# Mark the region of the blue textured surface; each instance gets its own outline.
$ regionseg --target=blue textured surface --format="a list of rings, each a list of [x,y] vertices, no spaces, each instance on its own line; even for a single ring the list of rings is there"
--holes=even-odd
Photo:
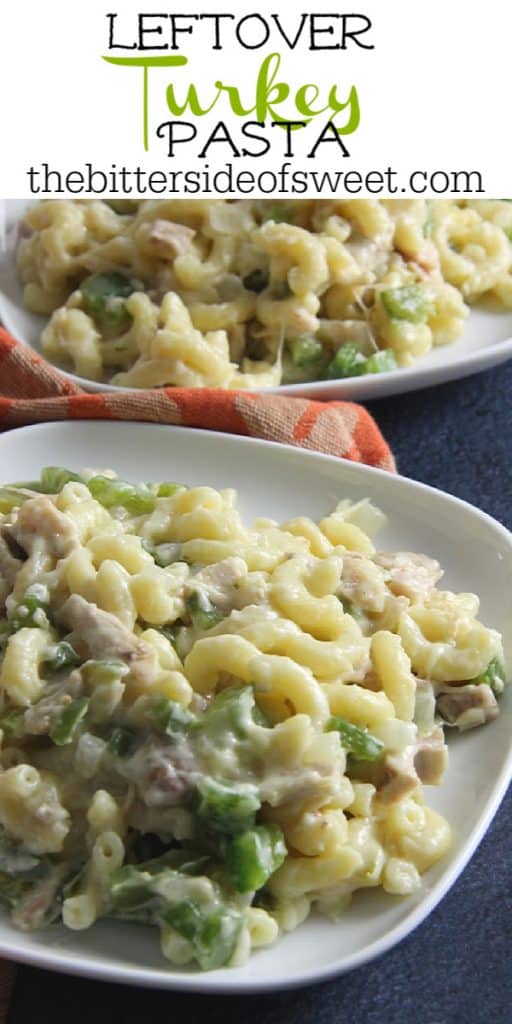
[[[456,885],[430,918],[396,948],[373,963],[335,981],[282,994],[259,997],[200,997],[138,990],[57,975],[27,968],[20,968],[7,1024],[91,1024],[123,1024],[137,1020],[155,1023],[185,1020],[196,1024],[380,1024],[512,1024],[512,972],[509,959],[512,939],[512,891],[510,865],[512,850],[512,794],[508,794],[486,838]],[[505,366],[460,382],[370,404],[370,409],[396,452],[400,472],[452,493],[475,504],[512,528],[512,485],[509,454],[512,444],[512,361]]]

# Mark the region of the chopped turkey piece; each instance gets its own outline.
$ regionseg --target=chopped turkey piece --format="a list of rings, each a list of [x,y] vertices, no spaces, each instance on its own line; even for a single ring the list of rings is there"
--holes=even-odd
[[[375,562],[390,573],[390,578],[388,582],[389,589],[396,595],[405,596],[413,602],[417,601],[422,602],[428,597],[444,573],[437,561],[425,555],[408,552],[381,552],[375,556]]]
[[[185,225],[165,220],[156,220],[153,224],[149,236],[149,240],[153,247],[163,256],[173,259],[184,254],[191,246],[195,231]]]
[[[375,781],[377,788],[377,794],[380,801],[385,804],[391,804],[399,801],[415,790],[419,783],[419,778],[414,765],[414,746],[409,746],[401,755],[386,755],[378,769]]]
[[[442,780],[448,761],[448,753],[444,738],[444,733],[442,727],[438,727],[430,735],[420,738],[414,748],[415,752],[413,758],[414,767],[421,782],[427,785],[439,785]]]
[[[377,788],[379,798],[382,803],[389,804],[399,801],[409,793],[415,790],[420,782],[429,785],[438,785],[441,781],[447,765],[447,751],[442,728],[438,727],[429,735],[420,738],[405,748],[401,754],[387,754],[380,763],[376,763],[374,782]]]
[[[65,863],[51,866],[47,875],[36,882],[20,900],[13,912],[12,919],[16,927],[23,931],[34,931],[48,925],[59,916],[61,905],[56,898],[60,887],[64,879],[69,872],[69,864]]]
[[[48,553],[62,559],[80,544],[75,524],[64,514],[58,510],[52,500],[47,496],[43,495],[26,501],[21,507],[11,532],[15,539],[27,553],[32,554],[34,543],[40,539],[44,540]]]
[[[260,572],[247,572],[247,567],[245,561],[238,557],[229,557],[200,571],[188,579],[185,588],[186,597],[196,591],[204,594],[215,607],[226,616],[233,610],[240,610],[249,605],[261,604],[265,597],[266,582],[264,574]]]
[[[56,720],[70,702],[81,695],[82,689],[82,681],[79,672],[72,672],[69,678],[64,684],[60,684],[51,688],[49,693],[25,711],[23,719],[25,731],[32,735],[41,735],[49,733]]]
[[[437,698],[437,711],[448,725],[454,726],[463,731],[482,725],[496,718],[499,712],[496,698],[490,687],[484,684],[470,684],[462,686],[452,686],[441,691]]]
[[[370,613],[378,613],[383,612],[387,593],[382,572],[367,558],[356,552],[347,552],[343,557],[343,565],[340,584],[338,588],[338,595],[351,602],[354,606],[359,607]]]
[[[117,771],[136,786],[139,797],[147,807],[172,807],[183,804],[185,798],[190,795],[200,772],[200,768],[186,740],[176,740],[172,743],[159,742],[152,738],[146,741],[130,758],[120,760]]]
[[[77,594],[72,594],[62,607],[61,616],[63,621],[72,631],[69,641],[78,654],[96,660],[119,660],[125,663],[129,669],[132,680],[143,687],[150,686],[158,669],[157,651],[145,641],[135,636],[112,614],[100,609]]]

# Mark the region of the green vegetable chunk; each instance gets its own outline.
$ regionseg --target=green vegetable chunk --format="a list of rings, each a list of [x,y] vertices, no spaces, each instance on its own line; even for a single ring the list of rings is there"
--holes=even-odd
[[[325,375],[327,379],[337,379],[358,376],[364,372],[365,358],[355,343],[347,342],[338,349],[334,357],[328,366]]]
[[[84,682],[89,689],[93,689],[99,685],[113,683],[118,681],[129,672],[128,666],[121,661],[113,660],[98,660],[90,659],[81,666],[81,675]]]
[[[126,308],[125,300],[135,291],[134,283],[126,276],[118,272],[94,274],[84,280],[80,286],[85,311],[90,315],[102,326],[108,329],[123,332],[129,328],[132,319]]]
[[[158,485],[156,492],[156,497],[168,497],[172,496],[179,491],[186,489],[182,484],[174,482],[163,482]]]
[[[68,667],[80,665],[82,660],[71,645],[66,640],[49,647],[44,662],[44,667],[47,671],[56,672]]]
[[[152,923],[156,920],[158,912],[164,908],[165,904],[161,895],[153,889],[153,881],[150,873],[146,871],[144,865],[137,867],[130,865],[125,865],[113,871],[110,876],[110,889],[111,911],[114,915],[124,919],[146,923]]]
[[[230,686],[219,693],[199,719],[194,727],[197,732],[205,733],[209,736],[215,734],[222,738],[229,732],[234,732],[238,738],[245,739],[254,724],[268,726],[268,721],[255,703],[253,687],[247,684],[246,686]]]
[[[31,853],[21,842],[13,838],[2,828],[0,830],[0,871],[15,875],[32,871],[40,865],[40,858]]]
[[[262,269],[255,269],[243,278],[243,284],[246,289],[255,293],[260,293],[268,286],[269,280],[268,272]]]
[[[212,911],[208,911],[189,900],[185,900],[170,907],[163,919],[176,931],[191,943],[195,958],[202,970],[211,970],[227,964],[233,954],[242,923],[242,915],[239,910],[222,904]]]
[[[89,701],[85,696],[71,701],[58,717],[50,732],[50,737],[55,744],[59,746],[66,745],[72,741],[76,730],[80,722],[85,716],[87,712]]]
[[[32,481],[13,485],[20,487],[24,487],[31,490],[47,494],[56,494],[60,492],[67,482],[82,482],[82,478],[77,474],[72,471],[62,467],[50,466],[42,468],[39,481]]]
[[[196,812],[200,825],[218,832],[232,836],[251,828],[254,824],[255,816],[261,805],[257,787],[248,783],[222,782],[209,777],[204,777],[197,784],[198,803]]]
[[[110,478],[98,475],[89,479],[87,485],[93,497],[106,508],[123,507],[131,514],[138,515],[150,514],[155,509],[156,496],[149,488],[143,485],[138,486],[122,480]]]
[[[381,300],[386,313],[390,318],[418,323],[426,321],[431,310],[431,303],[420,286],[412,284],[384,290],[380,294]]]
[[[127,214],[136,211],[138,203],[138,200],[116,200],[104,199],[103,202],[118,214]]]
[[[224,616],[201,590],[194,590],[188,597],[186,601],[186,605],[192,619],[193,625],[199,629],[204,630],[208,630],[214,626],[224,618]]]
[[[327,731],[335,731],[339,733],[342,745],[353,758],[358,761],[376,761],[381,755],[384,745],[381,740],[371,735],[366,728],[357,726],[337,716],[332,716],[327,725]]]
[[[279,281],[275,281],[272,286],[272,297],[276,300],[281,301],[290,298],[293,294],[287,279]]]
[[[190,860],[188,852],[173,850],[152,861],[137,866],[127,865],[117,869],[110,876],[110,913],[116,917],[146,923],[166,923],[191,943],[194,957],[204,971],[226,964],[231,957],[243,922],[242,911],[224,900],[218,885],[207,882],[211,895],[208,902],[198,902],[190,888],[192,876],[196,876],[206,865],[207,859],[201,857]],[[182,898],[175,898],[178,892]]]
[[[25,627],[36,628],[48,628],[50,621],[50,607],[48,602],[39,597],[34,594],[26,593],[18,605],[10,621],[10,627],[12,632],[16,632]]]
[[[237,891],[242,893],[259,890],[283,862],[287,853],[286,847],[281,829],[275,825],[260,825],[227,841],[224,850],[224,862],[230,884]]]
[[[16,876],[0,871],[0,902],[4,903],[7,907],[14,909],[33,886],[34,882],[31,876],[20,875]]]
[[[265,221],[271,220],[277,223],[294,223],[294,210],[288,203],[276,203],[265,209],[264,218]]]
[[[175,562],[180,560],[181,550],[181,544],[173,543],[165,543],[154,546],[143,540],[142,543],[144,549],[151,555],[158,566],[164,568]]]
[[[302,368],[306,368],[317,364],[322,358],[324,350],[322,344],[313,337],[308,335],[303,335],[289,340],[287,342],[294,365]]]
[[[476,685],[484,684],[489,686],[495,695],[498,696],[502,694],[507,681],[505,668],[501,661],[497,658],[492,659],[484,673],[473,679],[472,683]]]
[[[185,708],[165,696],[147,695],[139,698],[134,706],[133,712],[137,718],[141,717],[151,726],[171,737],[187,731],[196,720],[194,716]]]
[[[22,505],[27,499],[29,497],[18,492],[13,488],[6,486],[4,487],[0,487],[0,514],[5,514],[9,512],[13,509]]]
[[[385,349],[377,352],[368,357],[363,365],[362,374],[372,374],[390,371],[397,368],[397,362],[394,352],[390,349]]]
[[[16,708],[12,708],[4,712],[0,719],[0,728],[6,737],[20,738],[24,733],[24,711]]]
[[[122,757],[129,756],[133,751],[136,745],[136,734],[131,730],[120,726],[114,728],[110,736],[107,746],[107,751],[115,756]]]

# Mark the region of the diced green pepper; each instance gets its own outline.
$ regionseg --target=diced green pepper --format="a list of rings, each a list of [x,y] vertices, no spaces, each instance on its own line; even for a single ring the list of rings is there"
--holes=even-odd
[[[102,201],[111,208],[115,212],[122,215],[136,210],[138,202],[137,200],[117,200],[105,199]]]
[[[271,220],[277,223],[294,223],[294,209],[289,204],[282,202],[284,203],[275,203],[266,208],[265,207],[264,218],[265,221]]]
[[[322,344],[310,335],[303,335],[295,338],[289,339],[287,343],[294,365],[298,367],[305,368],[315,365],[322,359],[324,352]]]
[[[243,919],[240,911],[225,904],[209,911],[187,899],[171,906],[164,915],[164,920],[176,931],[190,942],[196,959],[202,970],[211,970],[227,964],[233,954]]]
[[[5,486],[0,488],[0,514],[6,514],[13,509],[22,505],[27,500],[28,496],[20,493],[13,488]]]
[[[136,747],[136,734],[132,730],[119,726],[113,729],[107,744],[107,752],[118,757],[125,757],[130,755]]]
[[[374,353],[365,360],[362,369],[362,374],[373,374],[392,371],[397,368],[397,362],[393,350],[389,349],[385,349]]]
[[[231,886],[237,891],[242,893],[259,890],[283,862],[287,853],[282,830],[276,825],[259,825],[226,841],[223,852],[226,871]]]
[[[209,599],[205,593],[199,590],[193,590],[186,599],[186,605],[195,627],[202,630],[208,630],[220,622],[225,617]]]
[[[200,857],[187,861],[187,852],[172,850],[151,862],[139,865],[125,865],[112,872],[109,879],[110,893],[110,912],[114,916],[129,920],[150,923],[166,923],[191,943],[194,956],[201,967],[206,970],[221,966],[231,958],[243,921],[242,911],[222,899],[220,889],[213,883],[213,903],[209,905],[198,904],[191,898],[176,900],[166,897],[165,892],[182,889],[185,896],[187,889],[187,878],[202,871],[207,863],[207,858]],[[178,865],[179,871],[169,865]]]
[[[361,375],[364,371],[365,358],[356,344],[351,342],[347,342],[340,347],[329,364],[325,373],[326,379],[337,379],[357,376]]]
[[[33,879],[22,875],[14,876],[4,872],[0,872],[0,901],[11,908],[15,908],[20,901],[33,885]]]
[[[24,710],[13,708],[4,712],[0,719],[0,728],[6,737],[19,738],[24,735]]]
[[[474,684],[479,685],[483,684],[488,685],[496,696],[502,695],[507,681],[505,667],[497,657],[492,659],[484,673],[470,681]]]
[[[196,813],[200,824],[210,829],[224,834],[233,835],[251,828],[254,824],[255,816],[261,805],[257,787],[248,783],[223,782],[207,777],[200,779],[197,785],[198,804]]]
[[[112,872],[109,879],[111,906],[111,912],[116,916],[143,923],[152,923],[155,919],[158,912],[164,908],[165,904],[160,894],[153,890],[151,876],[144,869],[131,865],[125,865]]]
[[[272,298],[276,300],[281,301],[290,298],[293,294],[287,279],[273,282],[272,287]]]
[[[359,608],[350,600],[342,596],[339,599],[342,604],[344,612],[359,622],[364,619],[364,612]]]
[[[127,330],[132,322],[132,318],[127,310],[125,300],[136,290],[133,281],[125,275],[117,272],[109,273],[96,273],[85,279],[80,286],[85,311],[90,315],[101,325],[108,329],[123,332]]]
[[[43,664],[46,671],[57,672],[65,668],[80,665],[82,660],[71,645],[67,641],[62,641],[48,648]]]
[[[81,675],[84,682],[90,689],[94,689],[96,686],[116,682],[121,679],[129,672],[129,668],[125,663],[115,660],[98,660],[90,659],[81,666]]]
[[[154,492],[144,485],[138,486],[122,480],[110,478],[98,475],[89,479],[87,485],[93,497],[106,508],[123,507],[132,515],[141,515],[148,514],[154,511],[156,500]]]
[[[40,493],[51,494],[58,494],[68,482],[83,482],[79,475],[72,471],[62,467],[52,466],[42,468],[39,481],[33,481],[16,484],[15,486],[23,487]]]
[[[181,544],[173,543],[165,543],[154,546],[143,539],[142,543],[144,550],[148,552],[153,558],[157,565],[164,568],[180,559],[181,549]]]
[[[12,632],[16,632],[25,627],[36,628],[48,628],[50,621],[50,608],[48,603],[34,594],[26,593],[15,610],[10,622],[10,627]]]
[[[172,496],[179,491],[185,489],[184,485],[179,483],[171,482],[163,482],[157,485],[156,496],[160,498],[163,497],[168,497]]]
[[[339,732],[341,744],[355,761],[376,761],[381,755],[384,745],[381,740],[371,735],[366,728],[357,726],[340,717],[334,716],[327,722],[326,730]]]
[[[255,269],[243,278],[243,284],[246,289],[255,293],[260,293],[268,286],[269,280],[268,272],[262,269]]]
[[[400,287],[382,290],[380,296],[384,309],[388,316],[393,319],[404,320],[415,323],[420,323],[426,321],[431,310],[431,303],[425,293],[420,286],[412,284]]]
[[[206,710],[197,721],[194,730],[210,734],[225,735],[229,732],[234,732],[241,740],[246,737],[251,726],[255,724],[268,726],[267,721],[255,703],[253,687],[249,685],[231,686],[218,693]]]
[[[142,714],[151,726],[171,737],[177,734],[186,732],[197,719],[185,708],[176,702],[163,696],[147,695],[137,699],[137,715]]]
[[[60,714],[54,724],[50,732],[50,737],[55,744],[59,746],[66,745],[72,741],[77,728],[80,722],[85,716],[87,712],[89,701],[87,697],[80,697],[70,702]]]
[[[24,847],[23,843],[15,839],[7,833],[5,829],[0,828],[0,872],[7,872],[12,875],[16,875],[34,871],[40,864],[40,858],[36,856]]]

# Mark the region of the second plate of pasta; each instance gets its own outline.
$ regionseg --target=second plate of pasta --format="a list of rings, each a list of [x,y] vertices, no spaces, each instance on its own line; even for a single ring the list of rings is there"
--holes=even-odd
[[[336,459],[251,440],[149,425],[74,423],[25,428],[0,438],[0,674],[1,702],[0,843],[1,954],[38,965],[139,984],[204,991],[246,991],[313,982],[359,965],[398,942],[428,914],[459,874],[489,824],[510,777],[512,704],[509,693],[512,545],[509,533],[475,508],[419,484]]]
[[[32,346],[88,391],[173,386],[266,390],[323,398],[349,397],[367,399],[410,390],[466,375],[508,359],[512,352],[512,206],[507,200],[304,200],[288,202],[198,199],[194,200],[114,201],[61,199],[29,205],[23,200],[4,200],[10,233],[0,265],[0,318],[16,337]]]

